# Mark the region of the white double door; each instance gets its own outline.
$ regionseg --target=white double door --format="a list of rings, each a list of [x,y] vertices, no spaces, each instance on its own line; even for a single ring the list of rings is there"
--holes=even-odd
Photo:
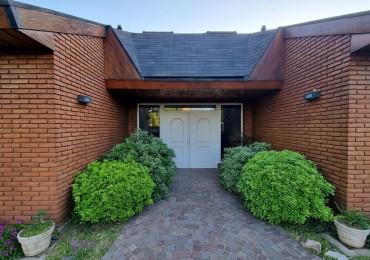
[[[221,138],[220,134],[221,122],[221,115],[215,111],[209,112],[204,112],[194,111],[192,112],[167,112],[165,115],[164,140],[175,152],[176,156],[175,160],[177,168],[216,168],[218,163],[220,162],[220,144]]]

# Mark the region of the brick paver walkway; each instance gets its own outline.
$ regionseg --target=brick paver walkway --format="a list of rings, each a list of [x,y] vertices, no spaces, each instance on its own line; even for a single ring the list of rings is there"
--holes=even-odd
[[[220,186],[216,169],[180,169],[175,178],[172,196],[168,199],[146,208],[144,212],[125,223],[120,234],[103,258],[104,260],[111,259],[280,259],[321,259],[304,250],[297,242],[289,237],[279,226],[266,223],[255,218],[243,208],[243,203],[238,197],[228,193]]]

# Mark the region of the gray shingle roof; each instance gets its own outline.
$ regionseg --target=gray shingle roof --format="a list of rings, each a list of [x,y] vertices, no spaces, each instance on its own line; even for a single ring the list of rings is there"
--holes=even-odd
[[[180,34],[161,32],[130,33],[115,29],[116,34],[130,56],[132,60],[144,78],[248,78],[253,69],[276,34],[277,30],[264,31],[251,34],[221,33],[185,34]]]

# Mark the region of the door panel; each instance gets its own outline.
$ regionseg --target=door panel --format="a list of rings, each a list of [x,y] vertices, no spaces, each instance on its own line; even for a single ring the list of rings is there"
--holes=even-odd
[[[186,138],[185,132],[186,128],[185,125],[187,120],[182,119],[178,118],[172,118],[170,122],[170,142],[173,143],[184,143]]]
[[[209,143],[212,141],[211,138],[211,132],[212,125],[209,119],[210,118],[201,118],[195,123],[196,125],[195,129],[196,133],[195,137],[197,143]]]
[[[190,168],[216,168],[219,160],[219,150],[218,146],[219,140],[219,126],[218,113],[190,113]]]
[[[189,168],[189,114],[181,112],[179,113],[166,113],[166,120],[164,141],[174,150],[176,155],[175,160],[176,166],[179,168]]]
[[[211,159],[212,151],[210,146],[198,146],[196,147],[195,148],[196,160],[195,164],[193,161],[191,169],[192,168],[199,168],[201,167],[196,167],[197,164],[211,164],[212,162],[212,157]],[[210,168],[212,167],[208,167],[206,168]]]

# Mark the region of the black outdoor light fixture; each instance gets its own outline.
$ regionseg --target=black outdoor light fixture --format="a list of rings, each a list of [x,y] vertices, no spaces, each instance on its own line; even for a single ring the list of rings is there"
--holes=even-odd
[[[79,94],[77,98],[78,102],[79,102],[83,104],[87,104],[92,102],[92,98],[87,96],[80,95]]]
[[[320,98],[321,95],[320,92],[315,89],[312,91],[304,94],[304,100],[310,101]]]

